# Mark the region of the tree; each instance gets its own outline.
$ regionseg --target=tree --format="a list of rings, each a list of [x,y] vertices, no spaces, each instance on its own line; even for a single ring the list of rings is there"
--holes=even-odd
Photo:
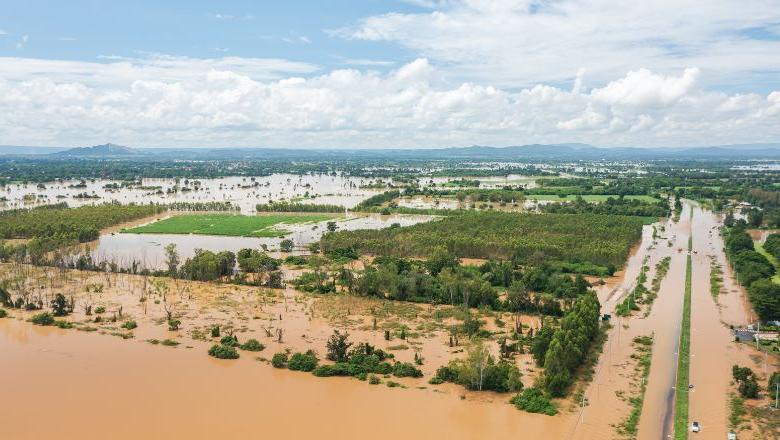
[[[341,333],[337,330],[335,330],[327,342],[327,359],[336,362],[346,362],[348,359],[348,350],[353,344],[348,341],[349,333]]]
[[[178,253],[176,243],[169,243],[165,248],[165,263],[168,269],[168,274],[172,277],[176,277],[178,273],[178,267],[180,263],[180,258]]]
[[[288,253],[292,251],[294,247],[294,243],[293,240],[289,239],[285,239],[280,242],[280,251]]]
[[[67,301],[65,297],[59,292],[52,301],[51,304],[53,311],[54,316],[65,316],[69,314],[71,310]]]
[[[555,331],[550,326],[545,326],[539,330],[533,340],[531,350],[537,365],[541,367],[544,363],[547,352],[551,341]]]

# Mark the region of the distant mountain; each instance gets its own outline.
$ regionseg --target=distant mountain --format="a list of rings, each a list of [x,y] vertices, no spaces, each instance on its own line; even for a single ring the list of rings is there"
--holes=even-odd
[[[557,144],[535,144],[503,147],[481,146],[439,148],[397,149],[332,149],[314,148],[306,149],[272,148],[132,148],[109,143],[90,147],[46,150],[42,147],[0,147],[0,154],[52,159],[127,159],[150,160],[299,160],[305,161],[374,159],[385,160],[446,160],[451,159],[467,161],[550,161],[605,160],[609,161],[654,160],[780,160],[780,143],[751,144],[669,148],[615,147],[607,148],[575,143]]]
[[[137,150],[127,147],[115,144],[108,143],[106,144],[89,147],[80,147],[54,153],[52,154],[61,157],[86,158],[110,158],[134,156],[142,155],[143,153]]]

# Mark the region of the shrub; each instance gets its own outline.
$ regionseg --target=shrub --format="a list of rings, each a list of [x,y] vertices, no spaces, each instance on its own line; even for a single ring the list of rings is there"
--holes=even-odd
[[[239,345],[239,348],[246,351],[250,351],[255,352],[262,351],[265,347],[264,345],[255,339],[249,339],[243,344]]]
[[[235,348],[231,346],[223,345],[219,345],[215,344],[209,349],[208,354],[213,357],[220,359],[239,359],[239,354]]]
[[[220,337],[220,327],[218,326],[213,326],[211,330],[211,336],[212,338],[216,338]]]
[[[44,313],[37,314],[32,317],[31,322],[36,325],[46,326],[53,325],[55,321],[53,315],[48,312],[42,312]]]
[[[129,320],[125,322],[121,327],[126,329],[128,330],[132,330],[138,327],[137,322],[133,320]]]
[[[391,388],[400,387],[401,385],[400,383],[392,381],[388,381],[386,384],[387,387]]]
[[[438,385],[444,383],[444,380],[437,376],[435,376],[431,378],[428,383],[432,385]]]
[[[532,413],[537,413],[549,415],[551,416],[557,414],[557,409],[548,396],[545,395],[540,389],[533,387],[527,388],[521,393],[512,398],[510,401],[516,407],[521,410]]]
[[[273,355],[271,362],[272,366],[276,368],[283,368],[287,367],[288,359],[288,354],[285,352],[280,352]]]
[[[370,375],[368,379],[368,383],[371,385],[377,385],[381,383],[381,382],[378,376],[374,375]]]
[[[309,350],[304,353],[296,353],[291,356],[288,362],[288,369],[295,371],[311,372],[317,367],[318,361],[315,351]]]
[[[174,331],[179,330],[180,325],[181,321],[177,319],[169,319],[168,322],[168,328],[170,331]]]
[[[105,307],[101,306],[99,306],[95,308],[95,313],[100,314],[105,313],[106,310]]]
[[[4,318],[8,316],[7,310],[0,308],[0,318]]]
[[[74,327],[74,326],[71,322],[63,320],[55,320],[53,324],[55,326],[61,329],[70,329]]]
[[[410,363],[404,362],[397,362],[393,368],[393,374],[397,377],[411,377],[418,378],[424,376],[420,370]]]
[[[179,345],[179,342],[176,341],[171,339],[164,339],[161,343],[162,345],[167,346],[175,346]]]
[[[219,344],[234,347],[240,346],[236,336],[232,335],[227,335],[223,337],[222,337]]]

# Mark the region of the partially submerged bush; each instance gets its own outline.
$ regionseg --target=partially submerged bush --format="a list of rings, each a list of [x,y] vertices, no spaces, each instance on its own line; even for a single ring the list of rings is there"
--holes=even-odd
[[[239,358],[239,354],[235,348],[231,346],[223,345],[219,345],[215,344],[209,349],[208,354],[213,357],[220,359],[235,359]]]
[[[294,353],[290,358],[288,362],[288,369],[296,371],[300,371],[309,372],[313,371],[318,365],[318,359],[315,352],[313,350],[309,350],[304,353]]]
[[[220,337],[220,328],[217,324],[217,326],[212,327],[211,332],[211,337],[216,338]]]
[[[104,306],[99,306],[95,308],[95,313],[100,314],[105,313],[106,310]]]
[[[132,330],[138,327],[137,322],[133,320],[129,320],[125,322],[121,327],[126,329],[128,330]]]
[[[222,345],[234,347],[236,347],[240,345],[236,336],[232,335],[228,335],[221,338],[220,343]]]
[[[558,413],[557,409],[548,396],[541,390],[534,387],[527,388],[521,393],[512,398],[510,401],[516,407],[521,410],[532,413],[538,413],[552,416]]]
[[[288,353],[284,352],[280,352],[273,355],[271,362],[272,366],[276,368],[286,368],[288,361]]]
[[[411,377],[418,378],[423,376],[423,372],[410,363],[404,362],[397,362],[393,368],[393,374],[398,377]]]
[[[177,319],[169,319],[168,322],[168,329],[171,331],[178,331],[181,324],[181,321]]]
[[[374,375],[370,375],[368,379],[368,383],[371,385],[377,385],[381,383],[381,382],[378,376]]]
[[[55,321],[53,315],[49,311],[34,315],[31,319],[31,322],[36,325],[47,326],[53,325]]]
[[[4,318],[8,316],[7,310],[0,308],[0,318]]]
[[[249,339],[243,344],[239,345],[239,348],[243,350],[248,351],[256,352],[264,350],[265,346],[261,343],[255,339]]]

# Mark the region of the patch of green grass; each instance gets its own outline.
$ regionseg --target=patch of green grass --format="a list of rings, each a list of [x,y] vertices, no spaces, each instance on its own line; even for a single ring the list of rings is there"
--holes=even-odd
[[[150,233],[161,234],[187,234],[233,236],[254,237],[275,237],[289,233],[279,225],[289,224],[314,223],[333,219],[339,216],[330,214],[279,214],[252,216],[221,214],[195,214],[170,217],[150,224],[129,229],[123,232],[142,234]]]
[[[530,200],[547,201],[575,201],[578,196],[574,194],[567,195],[566,197],[561,197],[556,194],[530,194],[525,197]],[[583,200],[587,202],[606,202],[609,197],[617,199],[619,195],[582,195]],[[651,196],[643,195],[627,195],[623,197],[627,200],[638,200],[651,203],[659,202],[659,199]]]
[[[678,354],[678,360],[675,399],[675,410],[674,427],[675,439],[682,440],[686,440],[688,432],[689,398],[690,353],[691,298],[692,284],[692,260],[690,255],[687,255],[687,261],[682,326]],[[689,240],[689,249],[692,246]]]

